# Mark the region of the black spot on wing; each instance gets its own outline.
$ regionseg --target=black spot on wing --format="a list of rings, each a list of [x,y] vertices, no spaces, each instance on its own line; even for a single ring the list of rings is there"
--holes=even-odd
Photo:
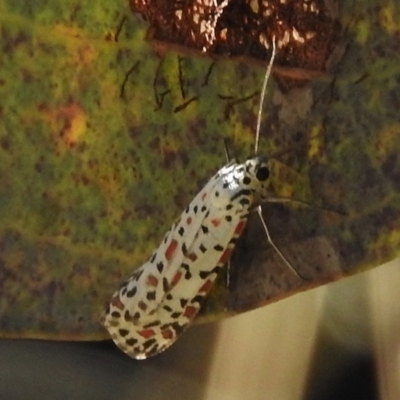
[[[135,312],[133,315],[133,319],[135,320],[139,320],[140,318],[140,312]]]
[[[207,278],[212,274],[213,274],[213,271],[207,270],[205,271],[199,271],[199,275],[202,280],[203,278],[203,280]]]
[[[138,340],[134,338],[129,338],[131,339],[128,339],[124,342],[129,346],[134,346],[138,341]]]
[[[150,349],[146,349],[147,358],[148,357],[150,357],[159,353],[162,349],[162,346],[161,349],[158,345],[158,343],[155,343],[153,347]]]
[[[170,324],[170,328],[174,330],[176,333],[176,335],[178,335],[184,331],[184,327],[179,324],[178,322],[175,322]]]
[[[186,299],[182,299],[181,297],[180,302],[181,308],[185,308],[186,304],[187,306],[188,300]]]
[[[143,343],[143,347],[145,350],[148,349],[155,344],[156,344],[156,339],[152,338],[147,340]]]
[[[165,278],[163,278],[163,290],[164,292],[168,292],[169,288],[168,280]]]
[[[130,322],[132,318],[128,310],[126,310],[124,314],[124,317],[125,321]],[[140,318],[140,313],[139,316]]]
[[[134,295],[135,297],[135,295],[137,291],[137,287],[136,286],[131,289],[132,290],[127,291],[126,295],[128,298],[132,298]]]
[[[156,292],[154,291],[150,291],[152,292],[147,292],[146,296],[147,300],[152,301],[150,300],[155,300],[156,298]]]
[[[183,243],[181,248],[183,255],[187,256],[186,255],[188,254],[187,249],[187,245],[186,247],[185,243]]]
[[[163,270],[164,266],[165,265],[161,262],[158,262],[156,266],[159,273],[161,274]]]
[[[158,320],[147,324],[142,327],[145,329],[146,329],[158,326],[158,324],[159,326],[161,322]]]
[[[129,330],[123,329],[119,329],[119,331],[118,331],[120,336],[123,337],[127,336],[129,334]]]
[[[187,279],[187,280],[191,279],[192,275],[190,271],[189,265],[184,263],[180,266],[185,270],[185,279]]]

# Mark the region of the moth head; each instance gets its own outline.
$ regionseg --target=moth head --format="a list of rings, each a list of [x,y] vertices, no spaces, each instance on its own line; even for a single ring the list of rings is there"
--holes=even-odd
[[[269,185],[270,177],[270,169],[269,160],[263,157],[256,156],[247,159],[244,164],[245,169],[245,173],[242,180],[244,186],[253,191],[254,195],[255,201],[258,202],[266,196],[266,192]]]
[[[248,185],[250,189],[251,188],[257,189],[259,187],[267,184],[270,174],[270,168],[268,160],[265,158],[255,156],[257,157],[252,157],[246,160],[244,164],[245,168],[244,184]]]

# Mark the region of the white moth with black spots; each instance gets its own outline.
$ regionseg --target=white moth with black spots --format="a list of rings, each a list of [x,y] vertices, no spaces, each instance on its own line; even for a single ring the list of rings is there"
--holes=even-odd
[[[263,202],[269,199],[265,197],[269,174],[268,160],[255,155],[242,163],[233,160],[219,170],[197,195],[167,233],[162,243],[147,262],[138,269],[133,274],[114,294],[102,318],[102,322],[119,348],[133,358],[142,359],[158,354],[173,344],[198,313],[219,272],[229,261],[237,239],[241,234],[247,222],[249,213]],[[288,265],[287,261],[272,242],[267,229],[264,225],[269,241]],[[275,49],[264,82],[263,92],[272,65]],[[259,131],[258,120],[257,135]]]

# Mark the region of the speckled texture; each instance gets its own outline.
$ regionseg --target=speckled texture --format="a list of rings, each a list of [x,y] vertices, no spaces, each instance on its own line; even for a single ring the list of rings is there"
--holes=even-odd
[[[122,3],[37,2],[22,6],[12,1],[0,1],[0,96],[0,287],[0,335],[4,337],[37,337],[59,339],[107,338],[97,319],[104,304],[121,280],[148,258],[170,226],[212,174],[225,163],[222,137],[228,137],[231,153],[242,159],[252,153],[258,100],[264,70],[228,60],[218,60],[204,85],[211,59],[186,56],[179,64],[177,53],[170,52],[161,60],[144,40],[146,25]],[[324,264],[314,273],[304,266],[308,279],[301,287],[294,287],[281,270],[273,277],[274,267],[263,268],[258,256],[272,257],[264,233],[244,237],[233,265],[230,291],[222,278],[204,311],[208,319],[217,318],[216,312],[227,314],[245,310],[305,288],[381,264],[397,256],[400,246],[399,166],[399,102],[400,56],[397,32],[400,6],[391,1],[344,3],[338,15],[347,31],[343,40],[343,55],[328,75],[312,82],[296,94],[277,95],[278,87],[270,82],[260,145],[262,154],[271,154],[294,145],[298,149],[281,156],[270,174],[276,193],[308,201],[341,214],[290,205],[265,205],[265,216],[273,238],[282,249],[294,247],[302,260],[310,253],[309,239],[334,251],[335,268],[324,272]],[[114,35],[125,13],[127,17],[116,43]],[[156,103],[155,88],[159,96],[166,92],[161,107]],[[256,279],[263,279],[268,285],[251,285]],[[282,288],[275,298],[269,296],[276,287]],[[250,300],[245,293],[257,295],[257,301]],[[297,118],[282,119],[288,112]],[[248,101],[234,102],[250,96]],[[121,85],[126,81],[121,98]]]

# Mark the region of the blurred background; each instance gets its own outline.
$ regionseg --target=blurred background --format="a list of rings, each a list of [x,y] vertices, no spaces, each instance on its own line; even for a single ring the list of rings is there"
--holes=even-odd
[[[120,399],[216,399],[220,400],[253,399],[295,400],[334,399],[400,399],[400,304],[399,299],[400,277],[399,259],[371,271],[291,297],[272,305],[223,321],[193,327],[171,348],[157,357],[143,361],[132,360],[120,351],[110,342],[82,343],[17,340],[0,340],[0,399],[53,399]]]

